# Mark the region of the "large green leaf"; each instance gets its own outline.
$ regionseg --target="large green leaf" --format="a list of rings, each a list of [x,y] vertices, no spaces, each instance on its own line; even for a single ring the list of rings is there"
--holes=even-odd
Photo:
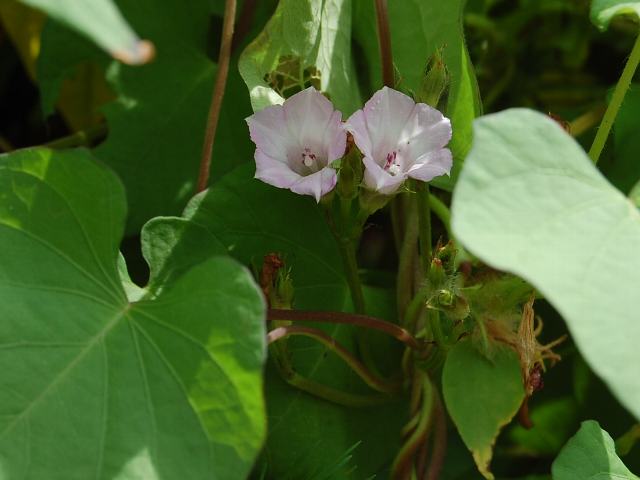
[[[229,258],[210,258],[165,284],[158,297],[147,296],[137,301],[127,298],[118,273],[118,246],[124,225],[125,201],[122,185],[110,171],[96,163],[87,151],[55,152],[35,148],[0,157],[0,293],[0,432],[0,479],[43,478],[51,479],[90,478],[240,478],[248,473],[265,434],[261,373],[264,359],[264,305],[259,291],[247,271]]]
[[[418,92],[430,57],[438,48],[443,48],[443,59],[450,73],[451,81],[446,113],[451,118],[453,127],[453,136],[450,147],[454,155],[454,164],[451,180],[443,178],[436,181],[437,186],[451,189],[471,144],[471,125],[473,120],[482,110],[476,80],[464,41],[462,18],[466,0],[404,0],[389,2],[388,6],[394,63],[400,78],[398,88]],[[354,26],[355,38],[364,50],[366,56],[364,68],[368,68],[371,90],[377,90],[382,84],[380,73],[381,67],[377,37],[375,12],[372,1],[359,1],[355,3]]]
[[[118,8],[112,0],[19,0],[45,12],[53,18],[65,24],[89,38],[113,56],[131,64],[144,63],[150,59],[151,53],[149,46],[142,42],[123,17]]]
[[[479,471],[488,479],[495,478],[488,468],[493,454],[493,446],[502,427],[509,423],[518,410],[524,398],[524,391],[518,356],[515,351],[503,347],[495,351],[491,359],[484,357],[473,345],[471,341],[461,341],[456,344],[448,354],[445,362],[442,379],[445,404],[464,442],[472,453]]]
[[[621,15],[634,15],[636,18],[640,16],[640,1],[618,0],[592,0],[591,7],[591,20],[596,26],[602,30],[607,29],[614,16]]]
[[[552,465],[553,480],[636,480],[640,478],[631,473],[616,454],[614,442],[607,432],[601,429],[598,423],[592,420],[583,422],[575,436],[570,439]]]
[[[275,252],[282,254],[291,273],[295,288],[295,309],[344,311],[348,306],[347,289],[336,244],[328,228],[322,211],[312,198],[300,196],[264,184],[253,178],[253,165],[241,166],[215,184],[205,193],[194,198],[182,218],[157,218],[148,223],[143,230],[143,249],[147,258],[153,257],[151,287],[177,274],[191,264],[223,248],[245,264],[259,266],[265,254]],[[361,441],[361,445],[354,451],[352,464],[359,465],[355,478],[365,478],[391,462],[403,417],[396,412],[407,409],[404,405],[391,404],[387,406],[357,409],[341,407],[309,395],[286,384],[273,368],[268,368],[266,389],[269,420],[269,434],[264,457],[271,475],[280,479],[309,478],[326,466],[327,459],[341,458],[352,446]],[[357,393],[367,391],[359,387],[362,382],[338,359],[324,347],[309,339],[293,338],[289,344],[297,371],[325,384]],[[368,296],[370,313],[386,316],[393,310],[393,296],[376,290],[376,294]],[[319,326],[349,348],[355,350],[352,330],[346,326]],[[387,347],[383,351],[387,359],[393,350]]]
[[[474,145],[454,193],[452,212],[452,224],[455,235],[470,251],[494,267],[517,274],[535,286],[563,316],[575,341],[592,369],[605,380],[623,405],[640,419],[640,380],[631,365],[640,364],[640,351],[637,347],[640,330],[637,314],[640,309],[640,297],[637,292],[640,281],[640,212],[598,172],[580,146],[555,122],[544,115],[524,109],[513,109],[476,120]]]
[[[99,54],[59,25],[48,25],[43,36],[43,55],[39,60],[38,70],[47,110],[57,96],[61,79],[71,74],[76,65],[84,61],[97,61],[107,65],[107,78],[117,96],[116,100],[104,108],[109,128],[108,140],[96,149],[96,156],[114,168],[125,184],[129,205],[127,233],[135,234],[146,221],[155,216],[179,214],[194,193],[201,155],[208,107],[210,102],[215,75],[215,66],[207,56],[210,3],[205,0],[182,1],[178,0],[138,0],[134,2],[119,2],[122,10],[136,30],[154,42],[157,52],[156,59],[151,64],[133,68],[114,62],[109,65]],[[232,64],[213,151],[212,180],[253,158],[253,150],[244,118],[252,113],[238,70]]]
[[[294,76],[299,82],[304,80],[303,70],[313,66],[319,71],[321,90],[328,93],[336,108],[346,115],[361,107],[357,84],[354,80],[355,72],[351,56],[351,0],[334,0],[329,2],[322,0],[281,0],[273,16],[263,31],[245,50],[240,59],[239,66],[242,76],[248,87],[253,107],[256,111],[275,103],[281,103],[284,99],[265,79],[266,75],[275,72]],[[282,70],[281,62],[287,58],[297,64],[295,72]]]

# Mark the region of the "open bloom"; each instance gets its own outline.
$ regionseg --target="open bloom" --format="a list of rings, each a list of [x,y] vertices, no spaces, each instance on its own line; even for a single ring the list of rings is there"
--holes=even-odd
[[[296,193],[315,196],[316,201],[335,187],[337,179],[336,171],[328,165],[333,161],[343,156],[346,146],[346,133],[342,127],[341,112],[334,110],[332,103],[314,88],[310,87],[288,98],[283,105],[270,106],[247,118],[251,138],[256,145],[255,159],[256,163],[256,177],[264,182],[280,188],[286,188]]]
[[[452,133],[450,121],[437,110],[423,103],[415,103],[410,97],[390,88],[384,87],[373,95],[362,110],[358,110],[346,121],[345,128],[352,134],[356,144],[364,156],[363,160],[365,167],[364,182],[366,187],[386,195],[393,194],[403,183],[409,177],[427,182],[437,176],[449,173],[452,166],[452,156],[450,150],[445,147],[450,140]]]

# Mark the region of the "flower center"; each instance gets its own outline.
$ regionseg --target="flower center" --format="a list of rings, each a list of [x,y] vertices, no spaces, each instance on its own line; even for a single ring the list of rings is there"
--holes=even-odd
[[[309,168],[313,167],[316,163],[317,159],[316,155],[311,151],[311,149],[305,147],[304,150],[301,155],[303,165]]]
[[[401,167],[398,161],[397,156],[397,151],[393,151],[388,153],[386,157],[386,161],[383,169],[389,173],[390,175],[395,176],[401,172]]]

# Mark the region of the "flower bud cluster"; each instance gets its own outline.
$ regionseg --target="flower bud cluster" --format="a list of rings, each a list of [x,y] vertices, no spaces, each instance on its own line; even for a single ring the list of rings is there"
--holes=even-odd
[[[371,193],[387,196],[395,194],[408,178],[427,182],[440,175],[448,175],[452,166],[452,155],[447,147],[452,135],[450,120],[437,110],[423,103],[417,103],[401,92],[385,87],[375,93],[362,109],[355,112],[343,123],[341,112],[335,110],[331,102],[314,88],[310,87],[290,97],[281,105],[270,106],[247,118],[251,137],[255,144],[256,178],[277,187],[289,189],[295,193],[313,196],[318,201],[334,189],[338,181],[338,171],[334,168],[336,160],[343,158],[347,149],[347,135],[351,136],[360,154],[362,164],[354,169],[353,156],[344,158],[346,169],[341,175],[348,184],[363,167],[362,186]],[[353,187],[348,187],[349,195],[353,195]]]

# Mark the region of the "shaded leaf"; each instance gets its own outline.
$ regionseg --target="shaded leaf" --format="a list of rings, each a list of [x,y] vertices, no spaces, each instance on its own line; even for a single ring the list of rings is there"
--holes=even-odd
[[[290,269],[295,291],[294,309],[343,311],[349,308],[347,288],[336,243],[328,228],[322,211],[312,198],[300,196],[262,183],[253,178],[253,165],[246,165],[238,168],[213,185],[208,191],[195,197],[186,210],[183,218],[157,218],[148,223],[143,230],[143,248],[152,268],[151,286],[175,275],[191,263],[219,251],[220,244],[233,256],[247,265],[259,267],[265,254],[275,252],[281,254]],[[267,368],[266,390],[269,419],[269,432],[263,460],[268,466],[269,474],[279,479],[309,478],[326,467],[327,459],[341,458],[345,452],[357,442],[362,441],[361,446],[353,452],[352,464],[358,466],[353,478],[365,478],[390,463],[400,438],[398,434],[406,406],[395,403],[384,406],[358,409],[342,407],[317,398],[294,388],[283,381],[274,368]],[[290,340],[289,345],[297,371],[319,382],[356,393],[368,392],[362,383],[337,357],[313,340],[297,337]],[[393,310],[393,295],[377,291],[369,297],[370,313],[387,317]],[[347,325],[317,325],[349,348],[355,351],[353,332]],[[383,351],[387,358],[394,349],[386,347]],[[156,252],[152,261],[148,252]],[[174,248],[165,248],[173,242]]]
[[[445,405],[464,442],[472,453],[478,468],[485,478],[494,479],[489,467],[493,452],[493,446],[502,427],[509,423],[518,410],[524,398],[524,391],[518,355],[515,351],[505,348],[498,349],[490,360],[484,357],[473,345],[470,341],[466,340],[457,343],[447,355],[442,376]]]
[[[572,480],[576,479],[587,480],[636,480],[640,478],[630,472],[616,454],[614,442],[607,432],[601,429],[597,422],[591,420],[583,422],[578,432],[568,442],[552,465],[552,475],[554,480]]]
[[[640,382],[630,365],[640,363],[640,353],[636,344],[640,329],[636,313],[640,308],[637,286],[640,282],[640,249],[640,213],[627,198],[609,184],[597,170],[579,145],[555,122],[544,115],[524,109],[513,109],[476,120],[474,145],[454,194],[452,224],[455,235],[470,251],[492,266],[519,275],[537,288],[565,319],[576,343],[593,370],[604,379],[623,405],[640,419]]]
[[[609,181],[624,193],[628,193],[631,189],[640,179],[640,165],[638,161],[640,157],[640,139],[637,134],[637,122],[640,115],[640,86],[636,84],[626,93],[624,101],[616,117],[613,129],[612,156],[603,160],[599,166]]]
[[[156,59],[151,64],[134,68],[110,61],[90,45],[72,39],[73,35],[58,25],[49,25],[46,29],[39,75],[48,105],[57,97],[59,83],[81,63],[89,61],[100,63],[107,68],[107,78],[118,98],[104,108],[109,128],[108,140],[96,149],[96,155],[115,169],[126,186],[129,205],[127,234],[135,234],[146,221],[155,216],[179,214],[194,193],[202,149],[207,113],[215,76],[215,66],[207,56],[209,20],[209,1],[198,0],[186,3],[179,0],[141,0],[134,2],[121,2],[121,8],[136,29],[154,42],[157,50]],[[244,118],[252,113],[244,86],[232,61],[215,142],[211,176],[212,180],[231,170],[239,164],[251,160],[254,152]]]
[[[230,478],[247,475],[265,434],[261,373],[264,359],[264,304],[260,293],[247,271],[228,258],[210,258],[165,285],[157,297],[144,296],[131,285],[117,250],[124,226],[125,204],[124,191],[118,179],[85,151],[55,152],[45,149],[31,149],[0,157],[0,293],[0,370],[0,477],[53,479],[94,478]]]

